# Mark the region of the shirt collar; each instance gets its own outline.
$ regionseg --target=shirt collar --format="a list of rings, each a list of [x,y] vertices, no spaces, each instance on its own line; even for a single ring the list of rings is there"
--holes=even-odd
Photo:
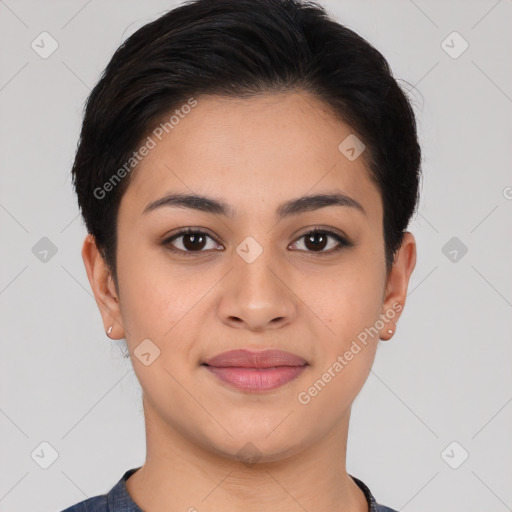
[[[108,512],[143,512],[132,499],[127,490],[126,485],[126,480],[142,466],[130,469],[124,473],[124,474],[114,487],[109,492],[107,496]]]
[[[363,492],[369,505],[368,512],[378,512],[379,510],[378,505],[376,501],[369,488],[360,480],[353,476],[349,474],[349,475]]]

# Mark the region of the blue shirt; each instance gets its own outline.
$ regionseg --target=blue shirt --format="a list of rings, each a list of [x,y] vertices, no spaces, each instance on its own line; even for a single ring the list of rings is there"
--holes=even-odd
[[[126,481],[138,468],[133,468],[125,472],[121,479],[117,483],[107,494],[100,495],[89,498],[73,505],[61,512],[143,512],[132,499],[127,490],[126,485]],[[367,500],[369,512],[397,512],[397,511],[382,505],[378,504],[367,486],[361,481],[351,475],[349,475],[363,492]]]

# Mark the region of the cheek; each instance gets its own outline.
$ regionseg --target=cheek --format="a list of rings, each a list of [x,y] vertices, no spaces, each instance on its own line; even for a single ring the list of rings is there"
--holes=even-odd
[[[383,276],[378,266],[365,264],[362,259],[352,265],[348,264],[326,273],[308,278],[307,282],[299,292],[299,296],[307,298],[305,302],[329,330],[325,333],[336,341],[338,348],[367,327],[372,326],[379,317],[382,305]]]
[[[317,317],[323,321],[323,325],[319,322],[318,337],[317,363],[313,369],[309,384],[312,388],[301,390],[306,392],[304,401],[317,401],[315,407],[327,406],[332,403],[338,404],[332,414],[340,414],[359,392],[367,378],[374,360],[380,332],[378,321],[380,317],[383,278],[377,265],[369,265],[361,260],[349,270],[345,269],[332,273],[328,279],[318,280],[308,283],[310,303]]]
[[[153,250],[145,250],[129,250],[125,256],[119,258],[118,269],[120,286],[121,306],[123,321],[128,331],[127,336],[136,339],[141,337],[164,341],[181,325],[181,319],[186,317],[193,309],[198,301],[198,297],[202,297],[211,285],[207,276],[200,278],[178,266],[170,264],[163,255]]]
[[[352,354],[351,359],[347,360],[346,355],[342,353],[311,378],[310,382],[306,382],[304,388],[300,390],[297,396],[297,402],[303,407],[302,411],[313,417],[323,417],[325,425],[329,425],[345,416],[351,405],[363,386],[369,374],[375,354],[374,346],[359,347],[359,352]]]
[[[332,285],[330,291],[316,296],[317,315],[325,322],[318,328],[316,359],[308,382],[297,397],[299,403],[311,408],[310,413],[326,415],[333,421],[343,415],[365,383],[373,363],[379,338],[379,330],[376,325],[379,319],[380,309],[380,294],[375,286],[364,285],[357,278],[336,286]]]

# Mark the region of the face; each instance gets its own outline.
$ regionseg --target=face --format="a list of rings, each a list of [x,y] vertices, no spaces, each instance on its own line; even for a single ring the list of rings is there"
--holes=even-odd
[[[338,147],[353,131],[315,98],[304,93],[281,93],[245,99],[198,97],[196,106],[142,159],[119,206],[117,259],[119,294],[110,283],[102,288],[101,281],[106,274],[92,270],[103,262],[84,246],[84,260],[97,297],[107,304],[108,310],[101,308],[106,328],[114,323],[111,337],[126,338],[135,372],[143,389],[146,418],[204,449],[233,458],[250,441],[264,460],[275,460],[312,446],[347,424],[351,405],[369,374],[378,341],[398,319],[415,261],[414,238],[408,233],[390,276],[386,278],[381,196],[370,178],[363,157],[349,159]],[[307,363],[300,366],[294,359],[274,370],[211,368],[203,364],[215,356],[237,348],[258,352],[275,349],[293,354]],[[177,194],[197,195],[211,200],[190,202],[158,200]]]

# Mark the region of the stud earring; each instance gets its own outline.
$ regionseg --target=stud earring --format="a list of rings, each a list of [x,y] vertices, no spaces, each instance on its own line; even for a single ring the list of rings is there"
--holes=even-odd
[[[391,328],[387,330],[388,334],[392,335],[394,332],[394,327],[392,330]],[[396,329],[396,324],[397,323],[393,322],[395,326]]]
[[[110,326],[107,332],[107,334],[109,337],[112,331],[113,326]]]

